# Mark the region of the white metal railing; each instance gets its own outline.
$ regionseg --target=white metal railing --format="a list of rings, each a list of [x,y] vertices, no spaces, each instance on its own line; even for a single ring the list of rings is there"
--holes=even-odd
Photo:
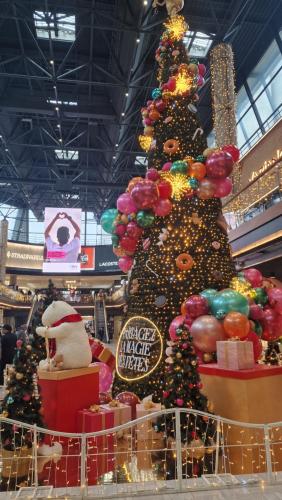
[[[170,409],[159,411],[117,427],[89,433],[64,433],[41,428],[0,417],[2,463],[1,461],[1,490],[18,491],[19,486],[24,484],[34,489],[48,489],[48,498],[68,494],[77,495],[81,498],[115,497],[142,492],[146,494],[168,491],[176,492],[183,491],[205,490],[246,485],[248,481],[253,483],[262,479],[270,484],[282,481],[282,422],[264,424],[243,423],[198,411],[182,409]],[[206,429],[214,429],[211,443],[198,446],[191,442],[185,446],[181,441],[181,431],[183,439],[183,418],[188,429],[196,434],[200,422],[205,422]],[[3,432],[8,423],[12,427],[13,438],[17,439],[17,450],[8,451]],[[58,442],[62,445],[62,453],[59,457],[52,450],[42,457],[40,445],[44,441],[48,446]],[[152,426],[158,418],[162,419],[163,433],[157,433]],[[166,430],[169,421],[173,428],[173,437],[167,437]],[[29,448],[25,445],[28,432]]]

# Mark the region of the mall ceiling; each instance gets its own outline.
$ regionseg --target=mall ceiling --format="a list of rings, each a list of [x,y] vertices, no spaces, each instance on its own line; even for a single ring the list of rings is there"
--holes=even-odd
[[[166,13],[165,9],[153,10],[150,0],[0,0],[0,203],[33,210],[37,217],[42,218],[44,206],[71,206],[94,212],[98,217],[105,208],[113,206],[117,196],[127,184],[129,178],[144,172],[143,158],[136,137],[141,129],[140,110],[155,85],[155,67],[154,54]],[[235,55],[238,89],[281,26],[277,22],[282,17],[282,2],[278,0],[185,0],[184,14],[192,31],[205,33],[211,41],[211,46],[223,40],[232,43]],[[206,131],[211,131],[210,89],[209,78],[201,93],[200,113]]]

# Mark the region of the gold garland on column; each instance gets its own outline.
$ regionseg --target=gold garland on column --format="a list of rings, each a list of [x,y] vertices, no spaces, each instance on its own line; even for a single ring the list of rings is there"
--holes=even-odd
[[[236,118],[235,112],[236,110],[236,102],[234,70],[234,60],[232,48],[229,44],[222,43],[215,46],[210,52],[211,72],[211,89],[213,113],[213,121],[216,141],[216,145],[220,147],[229,144],[237,145]],[[237,163],[233,171],[233,176],[234,191],[238,191],[240,180],[240,168]]]

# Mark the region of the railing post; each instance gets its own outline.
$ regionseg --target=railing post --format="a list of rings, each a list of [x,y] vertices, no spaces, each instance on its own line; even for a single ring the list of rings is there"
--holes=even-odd
[[[81,494],[81,498],[85,498],[86,482],[86,468],[87,452],[86,448],[87,446],[86,437],[84,433],[81,437],[81,455],[80,474],[80,478]]]
[[[273,480],[272,461],[271,456],[271,451],[269,433],[269,429],[268,425],[264,425],[263,427],[264,433],[264,441],[266,458],[267,476],[267,480],[270,484]]]
[[[220,422],[221,421],[217,420],[216,435],[216,448],[215,465],[215,474],[218,474],[219,462],[219,458],[220,440]]]
[[[38,487],[38,449],[37,428],[36,424],[34,424],[33,429],[33,450],[34,468],[33,466],[34,474],[34,486],[37,487]]]
[[[182,471],[182,455],[181,434],[181,426],[180,413],[180,409],[175,409],[175,416],[176,442],[176,449],[177,471],[177,477],[179,490],[182,491],[183,487],[182,476],[183,472]]]

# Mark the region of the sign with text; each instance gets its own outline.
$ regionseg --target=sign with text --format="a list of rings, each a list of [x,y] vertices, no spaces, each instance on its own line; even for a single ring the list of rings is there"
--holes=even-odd
[[[6,266],[9,268],[21,269],[40,270],[42,269],[43,257],[43,245],[33,245],[14,242],[8,242],[7,247],[7,255]]]
[[[121,272],[119,267],[118,264],[118,260],[117,256],[113,253],[112,246],[113,245],[103,245],[101,246],[96,246],[95,249],[95,270],[98,271],[104,272],[117,271]]]
[[[131,381],[142,379],[152,373],[157,367],[162,357],[163,343],[161,334],[156,325],[150,320],[144,317],[138,316],[134,316],[125,323],[120,335],[117,348],[116,365],[118,376],[124,380]]]

